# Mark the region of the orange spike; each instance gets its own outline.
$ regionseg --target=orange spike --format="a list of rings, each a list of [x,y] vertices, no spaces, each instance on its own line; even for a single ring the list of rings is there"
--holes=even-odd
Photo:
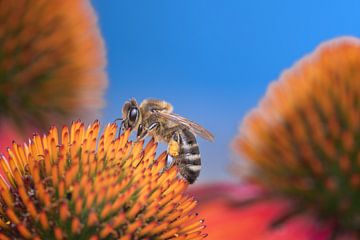
[[[174,194],[177,195],[183,193],[189,185],[187,181],[183,180],[178,180],[176,184],[172,184],[174,185]]]
[[[48,230],[49,228],[49,224],[45,211],[42,211],[39,216],[40,223],[42,227],[44,230]]]
[[[152,217],[158,212],[159,208],[159,205],[158,207],[157,203],[154,203],[154,205],[156,204],[156,206],[154,206],[150,205],[146,208],[144,214],[142,215],[142,219],[146,220],[147,219]]]
[[[166,204],[173,198],[174,194],[174,192],[172,192],[166,195],[164,194],[161,199],[159,203],[160,206],[164,206]]]
[[[19,169],[19,171],[22,167],[22,165],[17,156],[14,149],[14,153],[11,149],[8,149],[9,159],[13,165],[11,166],[10,164],[12,171],[13,171],[17,169]]]
[[[159,178],[157,183],[159,184],[157,185],[161,185],[165,182],[163,181],[168,181],[170,179],[175,179],[177,174],[177,170],[178,171],[176,167],[174,167],[176,166],[172,167],[162,174]]]
[[[142,222],[139,218],[139,220],[137,220],[134,222],[128,225],[127,230],[128,233],[130,234],[134,234],[135,230],[139,228],[142,224]]]
[[[14,142],[13,141],[12,148],[13,149],[15,156],[16,154],[16,158],[18,161],[18,167],[21,174],[24,174],[25,172],[25,159],[26,159],[24,151],[19,145]]]
[[[58,179],[59,181],[58,176],[58,172],[57,165],[53,165],[52,168],[52,169],[51,173],[52,171],[51,178],[54,186],[57,186],[58,184]]]
[[[49,194],[47,193],[45,194],[44,195],[44,204],[46,208],[49,208],[51,205],[51,198]]]
[[[77,154],[78,154],[79,146],[78,142],[74,141],[69,145],[70,156],[72,159],[76,158]]]
[[[88,195],[90,190],[88,186],[90,186],[91,185],[89,179],[87,175],[83,175],[81,178],[80,183],[80,189],[82,189],[84,193],[84,195]]]
[[[51,163],[50,154],[48,149],[47,148],[44,152],[44,162],[46,175],[49,176],[51,175]]]
[[[27,210],[30,214],[33,219],[37,219],[38,218],[38,214],[36,210],[36,208],[33,202],[29,199],[25,204],[27,208]]]
[[[165,206],[157,213],[157,217],[160,219],[164,218],[164,217],[172,211],[176,207],[177,203],[171,203],[173,204],[169,204]]]
[[[12,240],[3,234],[1,233],[0,233],[0,240]]]
[[[136,190],[136,187],[134,186],[130,188],[125,192],[115,201],[113,205],[113,209],[117,209],[121,207],[123,204],[127,202]]]
[[[157,234],[164,231],[168,228],[169,224],[168,222],[162,222],[159,224],[150,231],[150,234],[153,235]]]
[[[7,181],[4,182],[8,182],[12,185],[15,186],[13,179],[12,172],[7,160],[6,160],[4,156],[0,156],[0,167],[3,171],[4,174],[5,172],[5,176]]]
[[[81,222],[80,221],[77,217],[76,217],[72,219],[71,227],[73,235],[74,234],[79,234],[81,232],[82,226]]]
[[[85,207],[89,209],[92,205],[94,202],[96,195],[94,192],[90,192],[92,193],[89,193],[86,199],[86,202]]]
[[[171,213],[166,216],[163,220],[165,220],[170,222],[174,221],[174,220],[179,218],[183,213],[182,211],[175,209],[177,210],[175,210]]]
[[[58,131],[57,127],[53,125],[50,129],[49,133],[49,137],[50,139],[54,139],[56,145],[59,144],[59,140]]]
[[[169,228],[174,228],[180,226],[185,223],[189,223],[198,216],[197,215],[197,214],[184,215],[184,213],[182,213],[182,216],[184,216],[177,219],[177,220],[171,223],[170,222]]]
[[[119,240],[130,240],[132,236],[131,234],[126,234],[128,235],[125,235],[119,238]]]
[[[130,135],[130,131],[129,129],[125,131],[120,137],[120,139],[119,148],[122,149],[125,147],[126,142],[127,142]]]
[[[33,165],[32,176],[33,178],[35,183],[37,183],[41,182],[40,172],[39,165],[40,164],[36,163]]]
[[[111,234],[116,235],[116,233],[112,227],[108,224],[106,224],[100,232],[100,238],[105,238],[109,236]]]
[[[73,163],[71,167],[67,171],[65,174],[65,184],[66,186],[70,186],[78,173],[79,169],[79,164],[77,163]]]
[[[58,227],[55,227],[54,231],[55,237],[56,240],[62,240],[63,238],[63,234],[62,230]]]
[[[139,158],[139,157],[142,153],[143,143],[144,145],[144,140],[140,141],[139,141],[135,143],[134,143],[132,151],[133,158],[134,160]]]
[[[65,156],[61,154],[61,155],[58,156],[58,173],[60,177],[63,177],[64,176],[65,168],[66,160]]]
[[[181,207],[181,209],[182,209],[184,213],[188,213],[189,212],[194,208],[195,208],[195,207],[197,203],[197,201],[192,200],[194,199],[189,199],[191,200],[187,201],[187,203],[183,203]]]
[[[170,230],[169,230],[164,233],[158,237],[160,238],[158,239],[166,239],[175,238],[177,233],[179,232],[180,228],[175,228]]]
[[[41,138],[39,134],[35,134],[33,138],[34,145],[36,150],[36,154],[39,155],[43,156],[44,155],[43,148],[44,150]]]
[[[67,152],[68,152],[70,142],[69,129],[67,126],[65,126],[62,128],[61,139],[61,145],[63,145],[66,153]]]
[[[8,207],[11,208],[13,207],[13,199],[9,191],[6,189],[2,187],[0,189],[0,195],[5,202]]]
[[[60,206],[59,215],[60,213],[60,220],[64,222],[67,220],[70,215],[70,213],[67,203],[62,203]]]
[[[15,169],[14,174],[13,172],[14,176],[14,179],[18,187],[19,186],[23,186],[23,184],[24,184],[22,179],[24,178],[22,176],[18,169]]]
[[[90,175],[92,175],[96,174],[97,162],[95,159],[95,153],[93,152],[89,154],[89,158],[90,170]]]
[[[113,217],[112,225],[113,227],[118,228],[119,228],[119,226],[125,223],[126,217],[124,213],[120,212],[114,219]]]
[[[88,226],[92,226],[98,223],[98,218],[95,212],[91,211],[89,214],[88,218],[87,223]]]
[[[201,233],[201,230],[205,228],[205,227],[203,224],[202,226],[203,220],[199,221],[196,221],[193,223],[186,226],[181,229],[180,233],[187,233],[196,232]]]
[[[196,231],[198,232],[193,232],[185,235],[186,237],[186,239],[190,239],[194,240],[193,239],[197,240],[198,239],[202,239],[206,237],[206,235],[201,234],[201,231]]]
[[[31,239],[32,237],[32,235],[30,231],[21,223],[20,223],[18,224],[17,225],[17,229],[21,235],[23,237],[27,239]]]
[[[60,180],[58,187],[58,190],[59,198],[64,198],[65,194],[65,185],[64,180]]]
[[[141,230],[139,233],[140,236],[143,236],[148,234],[152,229],[156,227],[157,223],[155,222],[151,222],[148,224],[142,229]]]
[[[73,199],[77,199],[79,197],[80,191],[80,184],[77,182],[75,182],[72,186],[72,197]]]
[[[156,152],[157,146],[158,144],[152,139],[147,145],[144,150],[145,155],[144,156],[145,161],[146,159],[150,159],[150,161],[151,163],[154,159]]]
[[[152,202],[156,200],[156,201],[160,201],[161,191],[157,190],[158,191],[153,192],[149,198],[148,198],[147,202]],[[151,188],[152,189],[156,189],[156,184],[157,186],[156,182]]]
[[[141,210],[142,204],[142,202],[138,201],[140,202],[137,202],[133,205],[131,209],[129,210],[128,211],[126,215],[128,219],[134,219],[137,213]]]
[[[81,198],[77,198],[75,202],[75,210],[76,214],[79,214],[77,215],[81,214],[81,212],[83,209],[83,200]]]
[[[113,205],[109,203],[107,204],[106,204],[100,214],[100,217],[103,219],[107,217],[111,212],[112,206]]]

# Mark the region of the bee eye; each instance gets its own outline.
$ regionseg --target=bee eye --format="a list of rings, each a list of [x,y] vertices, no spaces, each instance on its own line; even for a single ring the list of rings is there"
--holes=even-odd
[[[129,121],[133,123],[137,120],[139,114],[139,110],[136,108],[132,108],[129,110],[128,117]]]

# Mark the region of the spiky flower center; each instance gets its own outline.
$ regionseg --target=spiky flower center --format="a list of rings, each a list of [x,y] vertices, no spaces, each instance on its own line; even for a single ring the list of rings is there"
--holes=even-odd
[[[28,145],[20,146],[14,143],[8,153],[8,157],[2,156],[0,168],[6,173],[0,180],[0,238],[7,239],[15,238],[58,239],[158,239],[199,239],[206,236],[202,233],[203,226],[197,215],[191,212],[196,203],[192,198],[183,194],[188,184],[177,177],[178,171],[176,167],[166,169],[166,151],[155,159],[157,144],[152,140],[143,148],[144,141],[134,143],[129,141],[129,130],[116,139],[116,124],[111,124],[106,127],[102,136],[97,140],[100,126],[98,121],[87,128],[80,122],[74,122],[70,129],[64,126],[59,137],[56,127],[51,128],[49,134],[43,136],[35,135]]]
[[[341,228],[358,231],[360,227],[360,207],[359,203],[360,195],[360,99],[360,40],[347,38],[325,43],[313,54],[300,61],[297,65],[283,74],[279,81],[274,82],[270,87],[260,106],[247,117],[240,131],[240,135],[236,141],[236,146],[239,147],[240,153],[253,163],[255,173],[248,177],[264,185],[272,191],[282,196],[291,197],[296,203],[292,212],[300,213],[306,209],[315,212],[320,218],[333,219]]]

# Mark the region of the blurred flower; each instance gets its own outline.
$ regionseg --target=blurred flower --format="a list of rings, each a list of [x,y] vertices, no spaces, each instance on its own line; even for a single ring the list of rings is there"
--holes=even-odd
[[[281,76],[279,80],[271,85],[266,95],[257,108],[247,116],[234,143],[235,149],[250,163],[250,171],[244,176],[248,181],[258,183],[266,189],[272,197],[279,197],[285,199],[291,203],[291,207],[283,212],[283,224],[304,214],[308,214],[321,223],[333,223],[331,237],[338,239],[346,235],[348,239],[354,239],[356,235],[360,235],[360,107],[360,40],[355,38],[341,38],[323,44],[312,54],[306,57]]]
[[[107,82],[104,71],[105,61],[105,53],[103,44],[97,24],[97,20],[88,0],[69,1],[57,0],[38,0],[34,1],[26,0],[9,1],[5,0],[0,0],[0,124],[4,125],[10,122],[15,123],[17,127],[21,129],[20,134],[24,135],[24,130],[31,126],[43,129],[48,128],[50,123],[63,124],[69,119],[92,116],[103,106],[103,95]]]
[[[322,226],[308,216],[300,216],[292,219],[280,226],[273,226],[272,224],[277,221],[290,206],[288,202],[284,200],[272,199],[266,199],[266,201],[256,201],[257,196],[261,198],[263,191],[257,187],[253,185],[226,183],[219,183],[200,186],[191,189],[190,194],[195,196],[200,202],[196,209],[206,220],[208,239],[212,239],[216,240],[220,239],[233,240],[241,239],[252,240],[287,240],[291,239],[304,240],[328,240],[330,233],[329,226]]]
[[[18,132],[16,127],[12,122],[8,121],[3,121],[4,124],[0,124],[0,152],[5,152],[7,148],[11,143],[11,141],[15,140],[16,141],[21,141],[22,139],[19,132]]]
[[[203,239],[206,235],[202,233],[204,227],[203,222],[192,211],[196,204],[192,197],[184,194],[189,183],[177,177],[178,170],[175,166],[166,170],[166,151],[155,160],[157,144],[152,140],[143,148],[144,141],[133,143],[128,141],[129,130],[116,139],[116,124],[107,125],[102,136],[98,140],[99,122],[95,122],[87,128],[80,122],[74,122],[70,128],[64,126],[59,136],[56,127],[52,127],[46,136],[34,135],[28,145],[20,146],[14,143],[7,156],[1,156],[0,167],[5,173],[0,179],[0,239],[105,239]]]
[[[16,128],[13,124],[12,122],[7,121],[3,123],[5,124],[0,124],[0,153],[5,152],[7,148],[10,144],[12,140],[19,141],[23,140],[22,139]],[[3,173],[0,167],[0,175],[4,174]]]

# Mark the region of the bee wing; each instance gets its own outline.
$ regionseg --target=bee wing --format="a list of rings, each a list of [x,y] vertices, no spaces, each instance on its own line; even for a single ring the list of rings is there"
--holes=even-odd
[[[160,117],[164,118],[173,122],[176,123],[180,124],[185,127],[189,129],[195,133],[196,134],[204,138],[205,139],[213,142],[214,141],[214,137],[212,133],[211,133],[207,130],[198,124],[177,114],[173,113],[166,112],[162,111],[154,111],[154,115],[155,114]]]

